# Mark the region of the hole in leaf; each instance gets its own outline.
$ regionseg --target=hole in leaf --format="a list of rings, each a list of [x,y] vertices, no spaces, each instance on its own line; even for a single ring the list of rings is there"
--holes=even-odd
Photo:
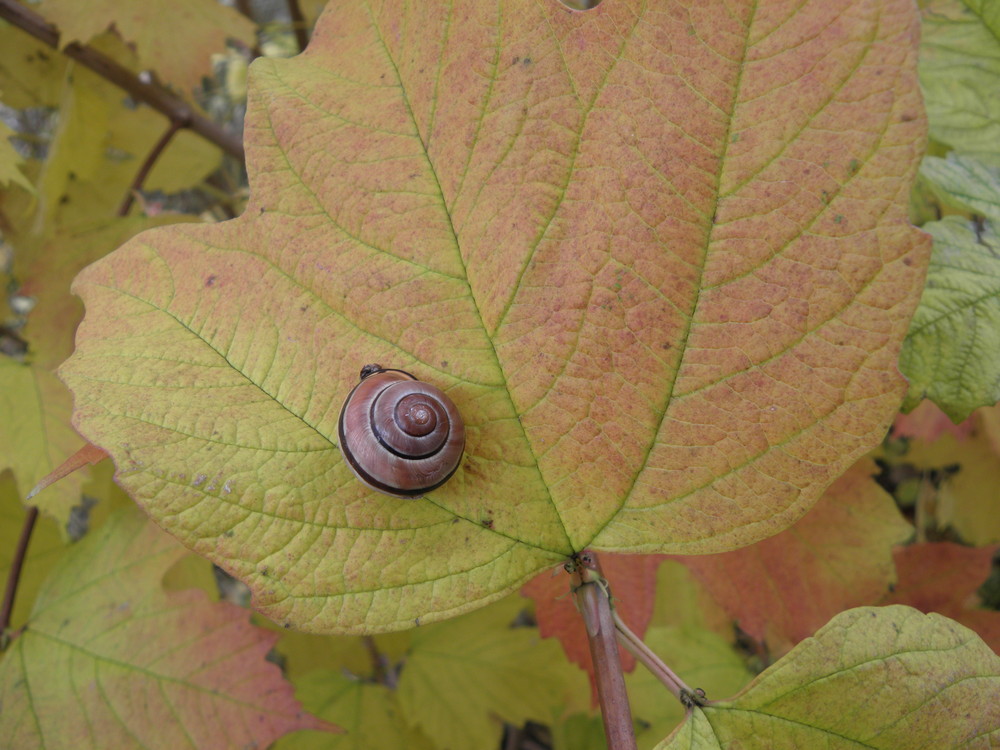
[[[585,11],[595,9],[603,0],[560,0],[560,2],[572,10]]]

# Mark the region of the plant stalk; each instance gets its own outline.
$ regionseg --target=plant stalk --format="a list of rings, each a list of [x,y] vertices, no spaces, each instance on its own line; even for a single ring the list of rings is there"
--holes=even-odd
[[[588,552],[579,555],[571,572],[573,592],[577,606],[584,621],[594,667],[594,674],[606,737],[609,750],[637,750],[630,706],[625,686],[611,606],[610,595],[594,554]]]
[[[0,637],[9,628],[22,567],[24,562],[31,537],[38,515],[38,507],[30,506],[27,511],[18,542],[8,574],[2,606],[0,606]]]

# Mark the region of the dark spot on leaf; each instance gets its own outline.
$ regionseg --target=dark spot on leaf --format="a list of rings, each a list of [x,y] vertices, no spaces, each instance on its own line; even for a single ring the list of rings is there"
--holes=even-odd
[[[533,60],[529,57],[525,57],[522,61],[522,65],[527,66],[532,64]]]
[[[515,56],[512,60],[511,65],[515,65],[516,64],[520,61],[520,57],[519,56]]]
[[[458,523],[460,519],[458,517],[454,517],[452,522],[453,524],[457,524]]]
[[[414,625],[417,627],[419,627],[421,623],[420,622],[420,618],[418,617],[414,619]]]
[[[903,261],[904,265],[908,266],[912,266],[914,260],[910,257],[908,256],[903,259]]]
[[[448,361],[446,360],[442,360],[440,364],[441,367],[443,368],[447,368],[448,366]]]
[[[267,577],[269,574],[269,568],[267,567],[263,567],[260,572],[261,576]]]
[[[291,627],[290,623],[284,621],[283,626],[286,629],[290,629]]]
[[[207,277],[205,281],[205,287],[213,287],[217,278],[216,275],[212,274]]]
[[[903,113],[900,118],[900,122],[908,122],[912,121],[916,119],[916,115],[909,113]]]
[[[835,223],[840,224],[844,222],[846,218],[842,215],[837,214],[834,219]]]
[[[860,166],[860,162],[856,159],[852,159],[849,163],[849,172],[853,175],[859,170]]]
[[[494,523],[492,519],[487,518],[481,521],[482,525],[486,528],[492,530],[494,527]]]

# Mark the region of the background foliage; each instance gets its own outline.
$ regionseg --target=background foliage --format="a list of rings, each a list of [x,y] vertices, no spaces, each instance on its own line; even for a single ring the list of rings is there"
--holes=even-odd
[[[901,394],[892,377],[873,401],[857,396],[866,423],[808,483],[814,496],[767,509],[767,528],[711,548],[730,550],[708,555],[601,555],[622,615],[687,682],[726,702],[693,712],[664,746],[729,747],[754,736],[768,748],[850,741],[885,747],[988,745],[999,737],[1000,576],[991,562],[1000,542],[1000,400],[999,131],[1000,4],[986,0],[932,0],[921,5],[919,70],[931,137],[909,205],[910,217],[934,239],[927,284],[900,353],[908,411],[869,455]],[[429,524],[448,521],[411,554],[429,560],[481,547],[497,525],[531,547],[484,568],[489,584],[463,579],[445,597],[422,599],[404,586],[391,605],[460,616],[396,633],[379,632],[411,621],[361,599],[330,618],[309,609],[284,611],[302,628],[348,630],[335,622],[365,622],[365,636],[313,635],[280,627],[245,609],[249,592],[153,526],[116,485],[107,461],[44,490],[0,667],[0,733],[18,747],[225,747],[276,742],[278,747],[602,747],[603,739],[585,674],[590,658],[562,576],[543,571],[515,595],[497,596],[580,545],[603,540],[607,549],[672,552],[650,531],[603,525],[614,514],[597,492],[592,503],[544,502],[544,481],[483,462],[453,498],[421,510]],[[240,131],[246,113],[252,192],[230,142],[179,129],[154,160],[149,156],[172,123],[158,110],[6,21],[0,21],[0,225],[8,310],[0,330],[0,519],[0,572],[14,559],[29,489],[84,443],[69,426],[73,398],[53,373],[72,353],[83,306],[69,288],[78,272],[148,228],[187,223],[138,242],[83,278],[92,331],[102,289],[132,287],[141,303],[163,293],[150,245],[190,273],[191,319],[208,339],[235,310],[203,308],[206,287],[264,273],[244,256],[220,261],[203,247],[292,246],[304,256],[327,240],[294,191],[314,186],[328,217],[366,216],[353,237],[400,255],[364,282],[395,284],[400,259],[440,238],[378,234],[379,221],[426,227],[403,204],[361,204],[357,184],[374,173],[315,166],[343,134],[341,122],[315,146],[328,120],[309,115],[318,102],[362,128],[345,136],[357,163],[385,159],[387,145],[370,134],[406,125],[397,100],[368,111],[346,75],[334,86],[329,39],[290,63],[322,5],[288,11],[255,3],[74,3],[46,0],[31,7],[61,31],[60,45],[99,51],[135,76],[150,70],[181,106]],[[478,137],[486,151],[460,164],[491,195],[477,207],[456,187],[448,215],[466,219],[462,247],[485,249],[538,233],[538,216],[494,216],[505,190],[501,166],[532,170],[540,203],[553,166],[504,160],[551,152],[544,139],[584,131],[572,106],[559,105],[557,76],[522,72],[553,62],[525,45],[510,73],[475,79],[442,67],[437,80],[463,91],[484,81],[500,82],[490,95],[546,109],[525,123],[558,122],[506,151],[488,135],[503,132],[507,109]],[[78,416],[119,392],[148,416],[165,397],[155,425],[197,434],[207,428],[195,416],[225,407],[234,425],[278,424],[243,398],[170,403],[169,389],[188,375],[168,361],[179,349],[133,307],[89,369],[74,366]],[[324,544],[306,586],[333,576],[326,559],[347,560],[354,544],[338,547],[325,537],[262,565],[258,550],[274,540],[214,513],[185,515],[184,505],[146,507],[171,534],[253,582],[259,606],[318,542]],[[684,710],[641,667],[627,677],[641,747],[656,747],[684,719]],[[443,136],[459,134],[469,121],[461,97],[444,98],[405,67],[397,72],[420,122],[439,122]],[[533,441],[564,429],[552,415],[581,406],[596,414],[591,436],[573,431],[577,443],[616,439],[614,418],[601,419],[603,381],[571,403],[539,401]],[[450,357],[455,379],[484,425],[509,417],[481,360]],[[577,93],[618,91],[599,76],[604,22],[631,5],[608,0],[579,42]],[[224,499],[241,481],[195,473],[178,483],[161,456],[127,486],[140,501],[187,480]],[[905,329],[913,252],[900,254],[880,290],[900,340]],[[897,162],[844,156],[843,172],[892,195],[913,152]],[[332,481],[358,519],[388,528],[402,521],[393,508],[336,477]],[[904,67],[909,4],[886,3],[884,64]],[[369,331],[392,331],[429,291],[425,286],[389,306],[376,291],[360,309],[379,311]],[[657,270],[640,252],[607,278],[606,314],[643,287],[622,269]],[[739,184],[741,147],[751,161],[764,140],[752,121],[730,135],[730,167],[708,172]],[[760,332],[736,317],[715,320],[721,341],[749,345]],[[850,200],[874,197],[831,195],[830,231],[864,217]],[[761,239],[767,228],[702,210],[699,220]],[[341,28],[395,28],[363,23],[365,3],[336,3]],[[149,460],[136,433],[112,449],[119,466]],[[264,313],[276,319],[310,301],[282,288]],[[289,464],[268,491],[300,492],[306,466]],[[372,40],[346,36],[335,43],[346,60],[364,60]],[[446,342],[431,317],[413,351],[470,344]],[[604,485],[599,470],[566,483],[564,499]],[[502,484],[528,498],[516,510],[493,503],[489,493]],[[327,369],[337,387],[355,377],[357,353]],[[515,411],[535,399],[529,379],[507,384]],[[857,3],[837,21],[848,31],[879,4]],[[502,304],[483,326],[503,355]],[[385,181],[409,176],[412,141],[394,157],[406,170],[378,172]],[[348,72],[375,86],[385,70],[370,60]],[[636,121],[639,134],[671,141],[663,120]],[[915,99],[886,98],[884,112],[909,118]],[[478,293],[503,277],[483,254]],[[510,37],[544,49],[529,18]],[[472,543],[450,530],[453,515],[479,527]],[[656,59],[648,47],[610,56],[622,64]],[[605,181],[579,182],[589,199],[613,197]],[[280,160],[302,165],[303,180],[283,185]],[[135,341],[159,367],[134,369]],[[627,163],[597,139],[592,157]],[[329,340],[368,350],[334,326]],[[583,230],[594,217],[577,212],[562,220]],[[617,99],[595,111],[629,113],[628,101]],[[754,116],[771,125],[783,120],[764,104]],[[438,19],[428,17],[408,28],[418,37]],[[767,194],[778,205],[802,205],[802,198]],[[877,364],[891,375],[894,343]],[[693,117],[685,136],[711,131]],[[516,445],[520,437],[495,434],[497,446]],[[801,143],[779,127],[774,143]],[[247,84],[247,63],[260,54],[255,77]],[[553,506],[567,535],[551,531]],[[653,397],[652,417],[671,412]],[[275,151],[277,144],[297,144],[302,153]],[[444,276],[456,270],[435,250]],[[759,320],[783,320],[780,305]],[[723,298],[713,314],[736,309]],[[679,533],[673,509],[664,523]],[[670,203],[678,217],[693,206]],[[467,390],[479,375],[489,387]]]

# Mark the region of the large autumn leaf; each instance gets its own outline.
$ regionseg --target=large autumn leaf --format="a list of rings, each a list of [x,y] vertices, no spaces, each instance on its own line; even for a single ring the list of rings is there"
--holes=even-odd
[[[905,202],[925,130],[913,69],[916,19],[906,0],[768,3],[606,1],[589,13],[571,12],[555,0],[462,1],[453,5],[339,2],[322,17],[307,53],[293,59],[255,62],[245,131],[252,196],[246,214],[230,223],[145,233],[81,274],[76,287],[88,310],[64,378],[76,394],[76,424],[86,437],[113,454],[121,482],[166,529],[252,586],[257,607],[280,622],[323,632],[386,630],[446,617],[495,599],[547,566],[582,548],[697,553],[727,550],[774,533],[801,516],[828,484],[884,433],[905,386],[893,364],[923,277],[927,243],[905,221]],[[445,389],[467,420],[467,454],[455,477],[422,501],[377,496],[356,482],[336,448],[338,412],[362,365],[372,362],[407,369]]]

